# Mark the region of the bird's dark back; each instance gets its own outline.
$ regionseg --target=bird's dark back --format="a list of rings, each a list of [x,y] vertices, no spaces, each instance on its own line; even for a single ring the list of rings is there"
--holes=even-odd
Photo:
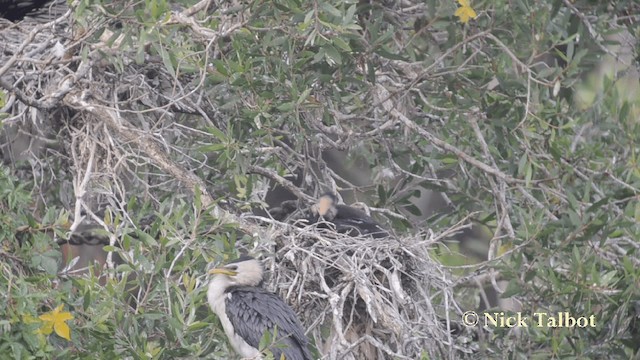
[[[389,236],[389,232],[382,227],[379,223],[363,211],[347,205],[337,205],[337,213],[335,217],[332,221],[336,227],[336,232],[345,233],[353,236],[364,235],[369,235],[375,238],[383,238]]]
[[[278,296],[260,287],[233,287],[226,291],[230,296],[225,301],[226,312],[236,332],[251,346],[259,348],[260,342],[267,330],[273,334],[276,328],[277,337],[269,348],[276,359],[280,359],[283,354],[287,360],[312,360],[312,356],[309,350],[309,342],[301,324],[293,310]]]

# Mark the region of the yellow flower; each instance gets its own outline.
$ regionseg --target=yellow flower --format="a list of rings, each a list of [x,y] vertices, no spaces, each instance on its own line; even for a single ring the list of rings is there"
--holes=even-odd
[[[468,0],[458,0],[458,2],[461,6],[461,7],[457,9],[454,15],[459,17],[460,18],[460,22],[465,23],[466,23],[472,18],[476,19],[477,15],[474,10],[469,4]]]
[[[62,311],[64,305],[61,305],[52,311],[38,317],[43,321],[43,325],[40,327],[39,332],[45,335],[49,335],[54,331],[59,336],[70,341],[70,329],[66,322],[66,321],[74,319],[71,313]]]

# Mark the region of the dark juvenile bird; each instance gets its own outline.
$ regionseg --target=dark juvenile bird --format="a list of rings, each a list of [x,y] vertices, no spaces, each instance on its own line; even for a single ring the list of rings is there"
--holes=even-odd
[[[307,220],[311,223],[317,223],[322,226],[322,220],[334,224],[336,232],[349,234],[351,236],[367,235],[376,238],[383,238],[391,235],[379,223],[362,211],[353,207],[341,204],[337,204],[337,197],[331,193],[326,193],[321,196],[316,204],[312,205],[310,209],[311,215]]]
[[[273,207],[268,211],[270,216],[275,220],[284,221],[288,218],[298,210],[298,200],[286,200],[281,203],[279,207]]]
[[[0,0],[0,17],[12,21],[18,21],[23,20],[26,16],[38,19],[44,22],[53,20],[63,14],[68,10],[67,0]]]
[[[260,342],[267,330],[273,335],[277,334],[269,348],[275,359],[281,359],[282,354],[286,360],[311,360],[312,356],[309,347],[309,343],[302,326],[293,310],[278,296],[260,287],[263,280],[263,270],[259,261],[249,256],[244,256],[221,267],[213,269],[209,273],[215,275],[209,284],[207,295],[208,301],[212,309],[218,316],[231,345],[242,358],[261,359],[262,357],[259,347]]]

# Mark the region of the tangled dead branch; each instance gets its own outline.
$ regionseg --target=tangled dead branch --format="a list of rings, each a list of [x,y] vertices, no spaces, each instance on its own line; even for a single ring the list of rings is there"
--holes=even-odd
[[[129,64],[130,58],[124,58],[127,68],[122,75],[106,64],[103,55],[117,51],[102,35],[101,42],[94,44],[86,57],[67,56],[79,43],[70,32],[69,22],[71,11],[67,11],[64,15],[50,22],[30,28],[30,21],[14,24],[3,20],[0,33],[4,46],[0,61],[0,85],[8,91],[8,97],[1,111],[12,115],[4,119],[5,129],[4,153],[15,163],[20,159],[37,159],[53,148],[77,170],[84,169],[98,182],[98,178],[109,178],[112,184],[121,184],[123,178],[128,179],[126,186],[119,187],[121,191],[106,191],[114,196],[106,200],[119,209],[125,193],[136,188],[142,190],[142,194],[153,197],[148,188],[167,181],[164,174],[149,174],[146,179],[139,176],[138,170],[145,165],[157,168],[174,178],[170,183],[183,185],[192,192],[201,191],[204,207],[212,206],[214,215],[227,223],[238,223],[234,216],[215,205],[206,184],[181,164],[167,156],[167,148],[182,152],[177,144],[168,142],[161,134],[167,131],[178,132],[163,119],[173,118],[179,114],[197,114],[210,121],[211,109],[198,92],[202,85],[201,77],[178,78],[167,70],[161,59],[151,58],[143,65]],[[238,29],[242,23],[229,23],[226,31],[218,32],[203,28],[185,15],[207,6],[208,1],[203,1],[182,13],[176,12],[168,24],[180,24],[205,33],[207,42],[212,43]],[[86,194],[84,188],[79,192],[68,191],[61,196],[70,200],[64,205],[75,208],[76,216],[82,207],[89,211],[105,206],[98,200],[86,205],[88,198],[96,194]],[[88,164],[85,158],[72,156],[74,144],[98,144],[103,153],[96,164]],[[74,188],[73,179],[56,179],[67,183],[66,189]],[[82,40],[90,37],[99,26],[82,34]],[[32,174],[46,173],[46,164],[41,164],[43,169],[33,169]],[[27,151],[13,144],[28,142]],[[242,230],[253,234],[256,229],[248,225]],[[89,175],[82,183],[86,186],[90,179]],[[150,127],[156,130],[154,134],[149,134]],[[32,141],[34,136],[40,141]],[[196,130],[188,127],[186,131]]]

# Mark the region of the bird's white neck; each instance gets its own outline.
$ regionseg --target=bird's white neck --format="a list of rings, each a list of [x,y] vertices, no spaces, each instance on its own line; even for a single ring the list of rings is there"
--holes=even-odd
[[[207,293],[207,298],[210,305],[216,314],[220,315],[220,312],[224,312],[224,298],[226,289],[230,286],[229,282],[227,278],[223,276],[214,276],[212,280],[210,281]]]

